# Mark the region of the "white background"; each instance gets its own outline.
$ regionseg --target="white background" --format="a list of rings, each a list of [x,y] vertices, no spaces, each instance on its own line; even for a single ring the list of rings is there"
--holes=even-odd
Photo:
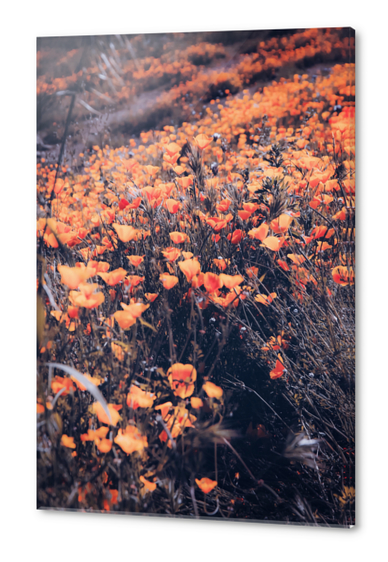
[[[356,560],[369,556],[372,560],[384,560],[386,548],[387,478],[387,361],[385,355],[387,332],[387,287],[386,242],[388,221],[387,212],[387,51],[384,4],[376,1],[357,3],[326,0],[322,2],[272,0],[268,2],[190,0],[154,2],[82,1],[24,1],[3,6],[0,60],[0,109],[1,201],[0,274],[1,288],[0,427],[1,477],[0,484],[2,551],[5,560],[24,560],[25,556],[50,560],[145,560],[169,561],[252,560],[291,561]],[[357,479],[357,526],[353,530],[321,529],[229,522],[211,522],[35,511],[35,244],[35,53],[37,36],[155,32],[326,27],[339,27],[350,26],[356,28],[357,92]]]

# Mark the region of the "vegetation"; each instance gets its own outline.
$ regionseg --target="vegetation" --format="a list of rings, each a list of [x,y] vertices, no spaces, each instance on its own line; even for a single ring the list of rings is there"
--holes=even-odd
[[[243,519],[330,526],[354,525],[355,253],[355,204],[354,35],[348,28],[238,34],[227,39],[219,34],[194,34],[81,39],[78,48],[69,48],[69,39],[38,43],[38,132],[42,140],[37,161],[37,305],[38,335],[37,385],[38,507],[92,511],[146,513],[193,517]],[[152,94],[151,104],[132,118],[131,109]],[[54,131],[63,142],[48,146]]]

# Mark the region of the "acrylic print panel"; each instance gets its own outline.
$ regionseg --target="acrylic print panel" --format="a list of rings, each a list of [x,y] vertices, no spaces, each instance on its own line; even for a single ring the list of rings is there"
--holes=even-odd
[[[355,36],[351,28],[309,29],[40,38],[37,43],[37,365],[37,508],[348,527],[355,524],[354,394],[355,374]]]

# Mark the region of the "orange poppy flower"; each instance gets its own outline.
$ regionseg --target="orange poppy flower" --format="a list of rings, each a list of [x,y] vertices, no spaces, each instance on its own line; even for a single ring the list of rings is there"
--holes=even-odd
[[[262,243],[262,245],[275,252],[279,251],[279,250],[283,245],[285,241],[285,239],[284,238],[280,238],[273,236],[272,236],[265,238],[265,239]]]
[[[212,293],[216,291],[221,288],[222,288],[223,284],[221,279],[221,275],[219,276],[216,274],[209,272],[208,272],[204,274],[204,276],[203,283],[207,292]]]
[[[198,136],[194,138],[194,141],[201,151],[208,147],[212,142],[214,138],[208,136],[204,134],[199,134]]]
[[[143,312],[148,309],[150,305],[148,304],[144,304],[140,302],[136,303],[132,303],[128,305],[122,302],[121,305],[124,310],[125,311],[129,313],[135,318],[136,318],[140,317]]]
[[[199,488],[206,494],[210,493],[218,484],[219,483],[208,478],[202,478],[201,480],[195,479],[195,481]]]
[[[202,387],[203,389],[210,398],[221,398],[223,394],[223,389],[220,387],[209,381],[206,381],[204,385]]]
[[[182,254],[185,260],[189,259],[193,257],[193,253],[192,252],[188,252],[182,251]]]
[[[117,409],[114,407],[117,405],[108,404],[108,409],[111,416],[112,422],[110,422],[108,417],[100,402],[94,402],[91,407],[92,411],[96,414],[99,421],[108,425],[116,426],[121,417],[118,413]]]
[[[330,245],[325,241],[320,241],[318,242],[317,243],[317,252],[322,252],[330,248],[332,248],[332,245]]]
[[[162,418],[165,419],[173,405],[172,406],[172,402],[169,401],[167,402],[154,407],[156,411],[160,410],[161,412]]]
[[[37,414],[39,414],[44,413],[45,409],[45,408],[42,404],[38,403],[37,404]]]
[[[290,269],[286,261],[282,260],[278,259],[280,260],[277,260],[278,265],[285,271],[289,271]]]
[[[178,212],[181,207],[181,203],[173,199],[168,199],[165,201],[165,205],[168,210],[171,214],[174,214]]]
[[[65,434],[63,434],[61,438],[61,444],[65,446],[66,447],[74,449],[76,448],[76,446],[74,442],[74,437],[70,437]]]
[[[267,296],[262,294],[257,294],[255,297],[255,301],[256,301],[267,306],[272,302],[275,297],[276,299],[277,294],[275,293],[271,293],[271,294]]]
[[[146,489],[152,492],[153,491],[156,489],[157,485],[158,484],[148,481],[144,476],[140,476],[139,480],[143,483]]]
[[[278,355],[278,359],[277,359],[275,367],[270,373],[270,377],[273,381],[274,380],[281,377],[284,373],[285,369],[281,355]]]
[[[140,452],[144,450],[148,445],[147,437],[142,435],[135,426],[128,425],[125,430],[121,429],[118,430],[118,433],[114,440],[115,443],[128,455],[134,452]]]
[[[246,272],[249,278],[257,277],[258,273],[258,268],[254,266],[253,266],[246,269]]]
[[[135,385],[131,385],[130,390],[127,396],[127,404],[130,408],[134,409],[141,408],[147,408],[152,407],[153,403],[156,398],[154,394],[143,391],[139,387]]]
[[[338,284],[343,286],[350,285],[354,284],[355,277],[354,272],[352,267],[338,266],[332,270],[332,276],[334,281]]]
[[[187,234],[179,232],[172,232],[168,234],[173,242],[174,243],[179,244],[184,242],[189,239],[188,238]]]
[[[195,409],[199,409],[199,408],[203,407],[203,403],[202,399],[201,399],[197,397],[191,397],[190,402],[191,402],[191,406]]]
[[[79,287],[80,291],[70,291],[69,295],[69,299],[75,307],[83,307],[89,309],[95,308],[101,304],[105,301],[105,297],[103,293],[99,292],[95,293],[94,291],[98,286],[97,284],[93,284],[81,283]]]
[[[131,288],[134,287],[138,286],[140,283],[144,282],[145,278],[146,277],[142,277],[135,275],[129,275],[125,278],[124,283],[125,285],[131,287]]]
[[[189,397],[193,394],[194,390],[194,383],[197,378],[197,374],[196,370],[192,365],[188,364],[185,365],[180,363],[176,363],[170,367],[167,373],[168,379],[171,387],[175,395],[183,399]]]
[[[176,261],[176,260],[179,256],[181,253],[182,252],[178,249],[174,247],[169,247],[165,249],[167,250],[162,251],[162,253],[167,260],[167,261],[171,262]]]
[[[158,297],[158,293],[145,293],[145,295],[146,299],[150,301],[150,302],[154,302],[157,297]]]
[[[228,264],[226,260],[224,259],[213,259],[213,263],[216,265],[219,270],[224,271],[226,268]],[[229,260],[228,261],[229,263]]]
[[[228,275],[221,273],[219,277],[223,285],[224,286],[229,289],[232,289],[241,284],[244,280],[244,278],[240,275]]]
[[[186,189],[193,184],[193,178],[190,174],[189,176],[185,176],[176,179],[177,183],[184,189]]]
[[[96,274],[96,270],[93,268],[82,266],[84,267],[70,267],[62,265],[58,265],[57,268],[61,276],[61,282],[71,289],[77,289],[80,284],[88,279],[92,276]]]
[[[116,311],[113,315],[115,319],[119,325],[121,329],[126,330],[127,330],[136,323],[136,318],[129,312],[124,310],[122,311]]]
[[[170,157],[175,155],[181,152],[181,148],[177,143],[173,142],[163,147],[165,148],[166,152]]]
[[[287,254],[287,257],[294,263],[298,265],[300,265],[307,259],[303,256],[294,254]]]
[[[134,267],[137,267],[143,262],[144,258],[144,254],[143,256],[131,255],[132,256],[127,256],[127,258]]]
[[[293,217],[288,214],[284,213],[277,218],[272,221],[271,220],[270,226],[273,231],[278,234],[285,233],[288,229],[293,221]]]
[[[249,219],[252,214],[252,213],[246,210],[240,210],[239,209],[238,214],[241,220],[245,221],[245,220]]]
[[[232,244],[239,244],[244,235],[243,231],[241,229],[237,229],[232,233],[227,236],[228,240],[230,240]]]
[[[116,232],[119,239],[124,243],[126,243],[133,240],[137,240],[138,234],[138,230],[134,229],[131,225],[123,225],[116,223],[112,225]]]
[[[252,229],[248,232],[248,235],[253,239],[257,239],[261,241],[264,241],[267,236],[269,228],[268,224],[264,222],[259,227]]]
[[[118,268],[118,269],[108,272],[103,273],[101,272],[97,274],[110,286],[114,286],[120,282],[126,277],[127,273],[127,271],[122,268]]]
[[[178,265],[183,273],[184,273],[186,277],[188,282],[190,282],[193,278],[195,276],[200,273],[200,264],[197,259],[193,258],[195,259],[189,259],[182,261],[179,262]]]
[[[62,396],[65,396],[69,394],[69,391],[73,391],[77,390],[70,378],[67,377],[63,377],[57,376],[52,380],[51,384],[51,388],[52,390],[55,394],[58,392],[63,389],[66,389],[62,392]]]
[[[226,213],[230,207],[231,201],[227,199],[221,201],[220,202],[217,206],[217,210],[222,213]]]
[[[108,439],[105,438],[97,441],[96,440],[97,449],[102,453],[109,453],[112,447],[112,441]]]
[[[162,283],[165,289],[169,290],[175,286],[179,281],[179,278],[173,275],[167,274],[169,273],[165,273],[160,275],[160,280]]]

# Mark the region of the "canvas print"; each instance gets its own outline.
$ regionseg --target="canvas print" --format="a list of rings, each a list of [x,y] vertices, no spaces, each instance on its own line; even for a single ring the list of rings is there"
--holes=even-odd
[[[37,39],[37,288],[37,505],[38,509],[244,521],[347,528],[355,525],[355,31],[350,28],[295,29],[91,36],[45,37]]]

